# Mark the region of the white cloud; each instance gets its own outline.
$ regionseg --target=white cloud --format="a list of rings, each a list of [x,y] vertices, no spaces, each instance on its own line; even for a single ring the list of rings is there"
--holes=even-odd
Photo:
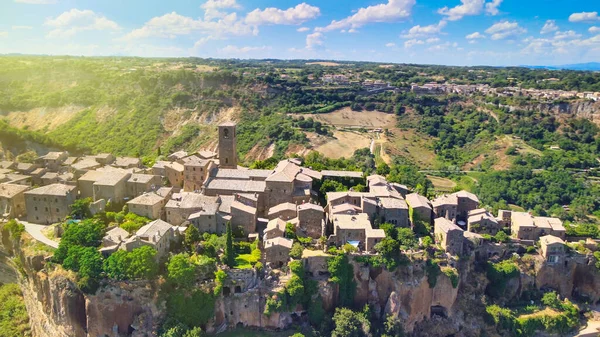
[[[32,4],[56,4],[57,2],[57,0],[15,0],[13,1],[17,3]]]
[[[252,46],[248,46],[240,47],[232,45],[229,45],[219,50],[220,53],[225,54],[232,55],[245,54],[258,51],[270,50],[271,48],[272,47],[264,46],[258,46],[254,47]]]
[[[416,0],[388,0],[387,3],[380,4],[358,9],[355,14],[338,21],[334,20],[326,27],[320,27],[315,30],[324,32],[352,28],[359,28],[369,23],[382,22],[395,22],[411,17],[412,9],[416,2]]]
[[[240,9],[241,7],[237,2],[236,0],[208,0],[208,1],[200,6],[201,8],[206,9],[210,9],[229,8]]]
[[[467,35],[464,37],[468,40],[483,39],[487,38],[486,37],[486,36],[478,32],[474,32],[474,33]]]
[[[497,15],[499,12],[498,6],[499,7],[503,0],[494,0],[486,3],[485,0],[461,0],[461,4],[451,8],[447,6],[439,9],[438,13],[442,15],[447,16],[447,19],[451,21],[456,21],[461,19],[466,16],[470,16],[479,15],[484,12],[490,15]]]
[[[294,7],[284,10],[272,7],[263,10],[257,9],[247,14],[245,21],[247,24],[256,25],[279,24],[277,25],[297,25],[320,16],[320,9],[317,7],[309,5],[305,3],[302,3]]]
[[[396,45],[395,43],[389,42],[391,43],[387,43],[385,46],[389,48],[395,47]]]
[[[492,40],[498,40],[526,33],[527,30],[519,26],[517,22],[502,21],[495,24],[488,28],[485,32],[490,35]]]
[[[310,49],[309,50],[313,49],[318,46],[322,46],[324,43],[323,38],[323,34],[320,32],[316,32],[311,34],[307,35],[306,40],[306,49]]]
[[[200,33],[208,34],[214,37],[221,37],[225,35],[235,35],[239,36],[248,35],[258,35],[258,27],[248,25],[238,20],[236,13],[231,13],[220,19],[207,21],[202,19],[195,19],[177,14],[176,12],[172,12],[159,17],[155,17],[145,23],[143,27],[133,30],[121,39],[127,40],[156,37],[165,38],[174,38],[178,36]]]
[[[301,27],[297,29],[297,32],[306,32],[310,30],[310,28],[306,27]]]
[[[560,28],[556,25],[556,24],[555,20],[547,20],[540,32],[540,34],[545,34],[556,31]]]
[[[432,38],[428,38],[426,41],[426,43],[431,44],[431,43],[435,43],[440,41],[440,39],[436,37]]]
[[[563,39],[555,37],[551,39],[547,38],[529,38],[522,41],[528,45],[520,51],[523,54],[569,54],[576,55],[600,48],[600,34],[587,39],[573,38],[575,39]]]
[[[437,24],[434,24],[426,26],[416,25],[409,29],[408,33],[400,36],[408,39],[413,39],[419,37],[434,35],[441,33],[441,31],[446,25],[447,23],[444,19]]]
[[[571,22],[581,22],[592,21],[596,21],[600,20],[600,17],[598,16],[598,12],[582,12],[578,13],[574,13],[570,15],[569,20]]]
[[[425,44],[425,42],[421,40],[416,39],[412,39],[404,42],[404,47],[406,48],[410,48],[415,45],[421,45]]]
[[[208,42],[212,40],[218,40],[218,38],[213,36],[207,36],[201,38],[195,42],[193,49],[197,49],[203,46]]]
[[[2,31],[0,31],[0,37],[6,37],[8,36],[8,32]]]
[[[572,30],[568,30],[570,31],[563,31],[565,32],[557,31],[555,34],[554,38],[558,40],[569,39],[573,39],[581,37],[581,34],[579,34]]]
[[[594,26],[591,27],[587,30],[591,33],[600,33],[600,27]]]
[[[47,19],[44,25],[54,28],[53,30],[48,33],[48,37],[70,37],[81,31],[98,30],[111,30],[115,31],[120,29],[119,25],[115,22],[110,20],[105,17],[90,10],[85,10],[71,9],[71,10],[63,13],[55,18],[51,18]]]
[[[30,30],[34,28],[31,26],[19,25],[15,25],[11,27],[13,31],[14,30]]]
[[[502,2],[504,0],[492,0],[492,1],[488,3],[487,2],[485,6],[486,8],[486,13],[493,16],[494,16],[500,13],[498,8]]]

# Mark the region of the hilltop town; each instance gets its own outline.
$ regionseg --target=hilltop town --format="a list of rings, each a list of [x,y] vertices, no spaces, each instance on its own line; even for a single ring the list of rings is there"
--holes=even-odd
[[[286,328],[296,321],[292,316],[280,316],[273,322],[273,313],[313,311],[313,306],[295,307],[304,302],[289,294],[292,280],[300,278],[306,288],[310,279],[330,282],[335,275],[338,288],[360,276],[351,274],[343,281],[330,264],[341,256],[392,272],[397,268],[424,258],[429,286],[434,291],[440,268],[452,283],[453,300],[443,300],[435,292],[422,310],[423,318],[402,312],[391,297],[381,304],[383,310],[410,331],[430,317],[448,318],[453,315],[452,301],[457,301],[456,288],[465,282],[465,263],[495,261],[500,264],[510,255],[537,254],[537,269],[568,270],[588,264],[589,256],[575,253],[568,245],[580,243],[580,238],[568,238],[562,222],[559,218],[535,216],[527,212],[500,210],[496,216],[486,209],[475,194],[465,191],[437,195],[432,201],[404,185],[388,182],[383,175],[366,175],[361,171],[325,170],[319,171],[304,166],[301,158],[289,158],[278,162],[273,169],[249,169],[238,165],[236,123],[227,122],[218,126],[218,152],[202,150],[192,153],[178,151],[146,168],[139,158],[117,157],[107,154],[72,157],[66,152],[50,152],[29,164],[5,161],[0,163],[2,174],[0,201],[3,218],[29,234],[33,240],[58,249],[55,255],[71,241],[70,232],[94,219],[103,219],[101,245],[96,248],[106,262],[120,254],[134,254],[144,247],[152,249],[150,264],[166,264],[170,274],[173,259],[187,250],[196,256],[206,254],[211,235],[235,240],[236,254],[228,247],[217,252],[216,280],[221,298],[216,310],[226,312],[216,318],[203,321],[202,326],[210,332],[236,326],[250,326],[265,328]],[[131,329],[138,314],[129,312],[129,318],[108,324],[114,331],[123,332]],[[239,301],[248,301],[258,293],[267,295],[266,301],[256,299],[254,315],[246,314]],[[329,191],[322,194],[320,188],[326,181],[354,187],[347,191]],[[355,302],[353,294],[346,301],[340,288],[339,300],[327,300],[326,309]],[[328,288],[322,288],[305,296],[322,303]],[[556,287],[555,281],[541,277],[534,287]],[[98,289],[87,280],[79,286],[92,294]],[[357,295],[372,288],[368,281],[366,286],[354,283]],[[94,326],[94,333],[108,333],[105,326]],[[105,273],[96,276],[110,279],[112,274],[105,264]],[[199,279],[195,276],[192,283],[216,277],[210,274]],[[256,320],[262,315],[271,319],[260,323]],[[594,248],[596,243],[588,240],[584,245]],[[68,257],[61,262],[68,270]],[[83,270],[76,269],[83,281]],[[69,235],[69,241],[60,238]]]

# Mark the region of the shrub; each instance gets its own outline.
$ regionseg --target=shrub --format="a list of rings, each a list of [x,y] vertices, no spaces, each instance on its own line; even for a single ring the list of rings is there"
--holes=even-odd
[[[458,273],[455,268],[445,268],[443,271],[443,272],[450,280],[453,287],[453,288],[457,288],[459,282],[459,278]]]
[[[437,261],[429,259],[426,262],[425,269],[429,286],[430,288],[434,288],[437,282],[437,278],[439,275],[441,271]]]
[[[486,289],[486,293],[492,297],[497,298],[501,297],[504,293],[506,285],[509,280],[518,276],[519,272],[517,265],[513,262],[509,260],[505,260],[497,263],[488,263],[486,275],[490,282]]]
[[[295,259],[299,259],[302,257],[303,249],[304,251],[304,246],[301,244],[297,242],[295,242],[292,246],[292,247],[289,254],[290,257]]]
[[[25,230],[25,226],[13,219],[11,219],[4,225],[4,229],[8,231],[10,235],[11,239],[15,241],[20,240],[22,234]]]

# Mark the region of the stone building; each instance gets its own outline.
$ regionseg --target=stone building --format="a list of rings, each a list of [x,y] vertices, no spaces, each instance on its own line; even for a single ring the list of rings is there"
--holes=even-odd
[[[183,187],[184,179],[184,166],[177,162],[172,162],[174,163],[165,164],[164,169],[165,175],[167,179],[172,187],[181,188]]]
[[[287,221],[297,217],[297,208],[296,204],[287,202],[271,207],[269,210],[267,215],[268,219],[273,220],[271,219],[279,218]]]
[[[410,227],[408,206],[406,202],[402,199],[394,198],[390,197],[378,198],[378,215],[382,217],[383,222],[392,224],[398,227]]]
[[[540,236],[540,241],[541,255],[546,259],[547,263],[554,264],[560,264],[564,263],[566,252],[565,242],[561,238],[551,235],[546,235],[541,237]]]
[[[115,204],[123,204],[128,196],[127,189],[127,180],[131,177],[131,173],[120,171],[114,171],[106,171],[93,185],[94,197],[94,201],[102,199]]]
[[[112,229],[107,231],[102,241],[102,246],[105,247],[110,247],[119,246],[120,244],[131,236],[127,231],[119,227],[116,227]]]
[[[497,234],[497,232],[503,229],[503,225],[501,225],[495,217],[484,208],[473,210],[468,212],[467,225],[467,231],[482,234],[488,234],[493,236]]]
[[[115,158],[112,154],[108,153],[103,153],[101,154],[100,154],[93,156],[98,163],[102,165],[108,165],[112,164],[115,160]]]
[[[126,185],[127,187],[127,195],[130,197],[136,197],[142,195],[147,192],[155,191],[162,186],[162,180],[160,176],[154,175],[145,174],[141,174],[133,173],[127,181]]]
[[[41,181],[42,181],[41,185],[48,185],[56,183],[67,184],[76,184],[73,173],[68,172],[61,174],[54,172],[47,172],[41,177]]]
[[[55,172],[60,170],[64,161],[68,158],[68,152],[50,152],[45,155],[38,158],[37,161],[41,166],[52,172]]]
[[[237,169],[237,155],[236,140],[237,142],[236,124],[231,122],[227,122],[219,125],[219,144],[218,148],[219,154],[219,167],[224,168]]]
[[[466,221],[469,211],[477,209],[479,206],[479,200],[476,195],[466,191],[460,191],[452,194],[440,196],[432,201],[433,210],[436,217],[443,217],[449,220],[464,220]]]
[[[159,260],[168,255],[172,243],[175,239],[175,233],[174,226],[160,219],[149,223],[141,228],[131,237],[125,241],[121,247],[128,251],[144,246],[149,246],[153,248],[157,251],[157,259]]]
[[[511,231],[514,236],[521,240],[536,242],[541,236],[552,235],[564,239],[566,236],[566,230],[563,225],[561,220],[557,218],[545,217],[535,217],[526,212],[511,212]]]
[[[77,193],[75,186],[60,184],[53,184],[31,190],[25,192],[25,201],[27,213],[27,221],[32,223],[43,224],[50,224],[63,221],[66,216],[70,214],[70,207],[76,199]]]
[[[293,244],[293,241],[289,239],[281,237],[275,237],[277,238],[269,239],[264,241],[264,252],[265,262],[271,266],[275,268],[280,268],[285,265],[289,259],[289,254]]]
[[[189,219],[192,214],[201,215],[209,223],[214,225],[215,231],[217,226],[216,218],[220,202],[220,198],[215,196],[208,196],[196,193],[182,192],[177,197],[173,196],[174,199],[168,201],[165,208],[167,222],[168,222],[176,226],[180,226]],[[198,218],[197,223],[200,227],[199,230],[203,227],[199,223],[203,220]],[[209,227],[208,223],[205,227]]]
[[[95,170],[91,170],[86,172],[81,176],[77,180],[77,184],[80,196],[80,198],[89,198],[94,199],[94,183],[103,177],[107,173]]]
[[[200,191],[209,173],[209,165],[211,161],[199,158],[198,156],[193,155],[179,160],[179,161],[184,167],[184,183],[183,187],[184,191]]]
[[[129,157],[117,157],[112,164],[112,166],[119,168],[125,169],[134,168],[139,168],[142,166],[142,162],[139,158]]]
[[[338,214],[334,215],[333,220],[334,234],[329,237],[328,242],[337,246],[340,247],[348,243],[355,246],[360,249],[367,251],[372,251],[375,245],[386,237],[383,230],[379,229],[373,229],[367,213],[361,213],[356,215]]]
[[[230,207],[231,223],[232,228],[242,228],[245,235],[256,232],[257,214],[257,209],[254,207],[245,204],[237,200],[232,202]]]
[[[39,168],[39,165],[32,163],[17,163],[16,167],[13,169],[17,172],[24,175],[29,175],[35,170]]]
[[[269,221],[265,230],[264,229],[263,241],[264,241],[278,237],[283,237],[285,233],[286,226],[287,222],[279,218],[276,218]]]
[[[319,205],[309,203],[298,205],[297,210],[297,230],[298,230],[307,236],[312,238],[317,239],[325,235],[324,230],[325,230],[324,215],[324,209]]]
[[[430,201],[425,197],[416,193],[406,194],[406,202],[412,211],[412,217],[411,221],[415,222],[415,216],[418,216],[418,218],[428,223],[431,223],[432,215],[433,212]]]
[[[30,187],[25,185],[11,184],[0,184],[0,216],[3,218],[19,218],[23,217],[26,213],[25,195],[24,194]]]
[[[448,253],[452,255],[461,255],[463,251],[464,231],[459,227],[448,219],[440,217],[434,220],[434,237],[437,244]]]
[[[453,220],[456,219],[457,213],[457,208],[458,202],[457,197],[453,194],[449,195],[444,195],[436,198],[431,202],[433,209],[434,217],[439,218],[445,218],[449,220]]]
[[[127,202],[128,207],[130,212],[150,219],[162,219],[164,212],[164,208],[166,204],[166,198],[154,192],[148,192],[137,197]]]

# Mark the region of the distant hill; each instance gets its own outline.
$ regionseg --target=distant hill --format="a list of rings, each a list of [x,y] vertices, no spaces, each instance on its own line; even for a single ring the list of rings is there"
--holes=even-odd
[[[588,63],[583,63],[563,65],[551,66],[524,66],[532,69],[537,69],[560,70],[565,70],[588,71],[600,71],[600,62],[590,62]]]

